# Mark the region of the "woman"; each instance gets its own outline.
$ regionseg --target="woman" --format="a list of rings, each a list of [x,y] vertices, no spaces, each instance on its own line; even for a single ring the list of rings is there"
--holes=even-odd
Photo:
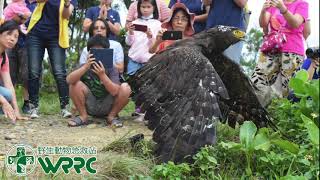
[[[83,30],[86,32],[88,32],[89,28],[93,21],[94,21],[99,18],[102,19],[106,20],[110,29],[110,35],[109,39],[116,40],[117,37],[115,36],[119,35],[121,26],[120,23],[120,18],[119,13],[111,8],[111,6],[112,0],[100,0],[100,5],[98,6],[91,7],[87,10],[85,19],[83,23]]]
[[[68,118],[72,116],[67,107],[69,103],[69,93],[68,86],[66,82],[66,50],[69,46],[69,38],[68,27],[69,19],[77,3],[77,0],[37,0],[38,3],[31,17],[28,28],[27,45],[26,43],[28,58],[28,63],[29,75],[28,86],[30,105],[30,118],[38,118],[39,116],[38,110],[39,98],[40,78],[42,70],[42,65],[45,49],[47,49],[53,74],[57,84],[60,102],[61,114],[63,118]]]
[[[208,15],[210,9],[210,5],[206,6],[203,4],[202,0],[170,0],[169,7],[171,8],[175,3],[179,2],[185,4],[187,8],[188,8],[190,12],[195,14],[196,15],[195,18],[193,28],[194,26],[195,33],[198,33],[204,30],[206,26],[206,23]]]
[[[259,22],[264,31],[269,33],[281,30],[286,37],[286,43],[285,41],[281,50],[275,53],[261,53],[259,61],[256,66],[253,74],[251,78],[252,82],[256,85],[258,89],[257,93],[261,103],[265,106],[270,103],[272,96],[286,97],[288,94],[288,83],[292,75],[299,66],[303,59],[304,53],[303,36],[304,24],[308,18],[308,3],[303,0],[271,0],[264,3],[260,16]]]
[[[21,120],[26,120],[29,118],[23,117],[21,116],[17,103],[16,96],[12,81],[11,80],[9,68],[9,60],[5,52],[6,49],[10,49],[14,47],[18,40],[19,34],[19,25],[14,21],[8,21],[6,22],[0,26],[0,65],[1,63],[0,71],[0,75],[4,86],[0,86],[0,103],[5,116],[12,120],[13,123],[15,123],[16,119]]]
[[[183,37],[183,38],[187,38],[192,36],[194,33],[193,25],[195,17],[194,14],[190,13],[188,9],[184,4],[180,3],[177,3],[171,7],[172,12],[172,16],[169,21],[162,24],[162,29],[158,33],[156,40],[153,45],[149,50],[149,53],[154,53],[159,52],[165,50],[165,48],[175,42],[174,40],[162,40],[163,33],[168,30],[178,31],[182,31]]]
[[[113,56],[114,67],[115,67],[117,73],[119,74],[123,73],[124,69],[124,58],[123,49],[120,43],[116,41],[112,40],[108,40],[110,45],[110,47],[108,48],[114,49]],[[110,32],[111,32],[108,22],[103,19],[98,18],[97,20],[93,21],[89,29],[89,36],[92,37],[99,34],[105,37],[109,38]],[[80,57],[80,65],[86,63],[88,54],[87,48],[84,48]]]

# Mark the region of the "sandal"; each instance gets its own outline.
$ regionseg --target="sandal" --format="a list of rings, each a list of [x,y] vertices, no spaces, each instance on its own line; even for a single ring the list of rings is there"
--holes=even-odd
[[[123,124],[119,119],[115,118],[111,121],[110,125],[111,127],[115,127],[118,128],[123,127]]]
[[[73,122],[76,124],[72,125],[68,123],[68,126],[71,127],[75,127],[88,125],[90,123],[88,121],[84,121],[79,117],[81,116],[77,116],[72,120],[68,122]]]

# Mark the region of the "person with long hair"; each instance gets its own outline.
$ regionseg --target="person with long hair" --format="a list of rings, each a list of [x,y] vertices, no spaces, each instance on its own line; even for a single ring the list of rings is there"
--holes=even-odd
[[[20,120],[27,120],[28,118],[21,116],[17,102],[15,91],[13,84],[11,80],[9,66],[9,60],[5,52],[6,48],[7,49],[13,48],[16,44],[18,40],[19,34],[20,29],[18,24],[15,21],[11,20],[12,21],[7,21],[3,23],[5,24],[0,25],[0,75],[3,85],[0,86],[0,102],[3,112],[5,116],[12,120],[13,123],[15,123],[17,119]]]

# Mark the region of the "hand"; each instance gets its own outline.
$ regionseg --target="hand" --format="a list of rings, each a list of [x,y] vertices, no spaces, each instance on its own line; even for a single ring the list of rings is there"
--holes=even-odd
[[[212,4],[212,0],[203,0],[203,4],[206,6],[210,6]]]
[[[164,41],[162,39],[163,33],[167,31],[167,29],[163,28],[158,32],[156,39],[157,42],[160,43]]]
[[[127,28],[130,35],[134,35],[134,31],[135,29],[134,25],[130,22],[127,24]]]
[[[266,11],[271,5],[269,0],[268,0],[266,1],[265,1],[264,5],[263,3],[262,11]]]
[[[283,0],[270,0],[270,5],[274,7],[276,7],[282,12],[284,12],[286,10],[286,6],[284,5]]]
[[[102,63],[101,62],[100,60],[99,62],[100,63],[94,62],[92,66],[93,66],[92,72],[93,71],[96,75],[97,73],[97,75],[99,78],[100,79],[107,74],[106,73],[106,72],[104,67]]]
[[[14,124],[16,121],[16,115],[14,110],[11,105],[7,102],[4,102],[2,105],[2,109],[4,113],[4,116],[7,118],[11,119]]]
[[[89,70],[92,64],[95,63],[95,57],[94,59],[93,54],[90,53],[90,50],[87,56],[87,62],[82,66],[87,70]]]
[[[19,120],[29,120],[29,118],[27,117],[22,116],[19,112],[16,112],[15,116],[16,114],[16,119]]]
[[[311,66],[315,69],[317,69],[319,66],[319,58],[315,59],[312,59]]]
[[[105,4],[103,5],[102,6],[99,13],[99,18],[106,19],[108,14],[107,13],[107,7]]]
[[[145,33],[147,34],[147,38],[150,39],[154,36],[153,35],[150,28],[148,28],[148,29]]]

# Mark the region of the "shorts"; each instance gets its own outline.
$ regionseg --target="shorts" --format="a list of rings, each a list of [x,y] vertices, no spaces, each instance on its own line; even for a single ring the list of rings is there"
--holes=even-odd
[[[92,116],[99,117],[105,117],[110,113],[115,97],[114,97],[110,94],[103,98],[96,98],[88,88],[88,93],[86,97],[86,102],[85,102],[87,113]]]
[[[10,68],[10,74],[12,81],[12,82],[15,86],[17,83],[26,86],[28,82],[28,61],[27,52],[26,48],[20,48],[16,46],[12,49],[7,50],[7,53],[10,63],[9,62]]]

